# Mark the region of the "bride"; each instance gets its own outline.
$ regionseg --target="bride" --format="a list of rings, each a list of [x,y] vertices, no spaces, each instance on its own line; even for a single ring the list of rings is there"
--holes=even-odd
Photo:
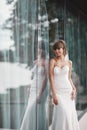
[[[47,121],[46,106],[46,102],[48,90],[47,85],[47,66],[45,57],[45,53],[43,49],[41,49],[43,48],[39,49],[39,54],[37,60],[34,61],[33,78],[30,90],[30,94],[27,107],[24,115],[20,130],[47,130]]]
[[[59,40],[53,45],[53,49],[56,57],[50,60],[50,66],[49,73],[50,85],[52,92],[53,101],[54,105],[53,115],[52,122],[52,130],[80,130],[79,127],[75,105],[75,101],[76,89],[71,79],[72,63],[70,60],[65,60],[66,52],[66,45],[65,41],[61,40]]]

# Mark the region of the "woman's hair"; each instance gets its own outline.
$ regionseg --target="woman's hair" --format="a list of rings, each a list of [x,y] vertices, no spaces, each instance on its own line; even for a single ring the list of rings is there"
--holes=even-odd
[[[66,44],[64,40],[59,40],[55,42],[53,46],[53,50],[54,50],[58,49],[63,48],[64,57],[67,53]]]

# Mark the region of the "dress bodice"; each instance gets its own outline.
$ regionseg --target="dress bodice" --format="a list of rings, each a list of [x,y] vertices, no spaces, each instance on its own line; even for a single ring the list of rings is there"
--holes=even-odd
[[[59,66],[55,66],[54,69],[54,82],[57,92],[60,93],[61,92],[62,93],[66,93],[64,92],[69,93],[70,93],[72,89],[72,87],[68,78],[69,68],[69,66],[67,65],[63,66],[65,67],[60,68]]]
[[[33,71],[33,77],[32,81],[31,88],[30,90],[33,92],[39,91],[37,90],[41,88],[39,87],[41,87],[44,76],[44,66],[36,66]]]
[[[66,65],[61,68],[59,66],[55,66],[54,69],[54,78],[56,78],[60,80],[61,78],[63,81],[64,78],[68,78],[69,67]]]
[[[36,66],[33,70],[33,77],[30,89],[30,92],[29,99],[34,100],[36,99],[36,95],[39,95],[40,91],[41,92],[43,85],[44,77],[45,79],[44,72],[44,66],[42,65],[38,66]],[[44,87],[45,87],[44,91],[43,91],[41,99],[41,103],[45,103],[46,101],[48,91],[47,82],[46,80],[46,83]]]

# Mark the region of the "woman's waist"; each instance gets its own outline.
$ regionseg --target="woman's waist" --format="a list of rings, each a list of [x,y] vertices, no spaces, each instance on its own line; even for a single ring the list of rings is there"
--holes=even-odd
[[[66,75],[64,76],[54,76],[54,81],[57,81],[55,80],[60,81],[66,80],[67,81],[68,81],[68,77]]]
[[[66,95],[70,95],[72,91],[72,88],[56,88],[56,92],[57,94]]]
[[[56,79],[55,78],[54,83],[56,87],[61,87],[66,88],[67,87],[71,87],[70,81],[67,79]]]

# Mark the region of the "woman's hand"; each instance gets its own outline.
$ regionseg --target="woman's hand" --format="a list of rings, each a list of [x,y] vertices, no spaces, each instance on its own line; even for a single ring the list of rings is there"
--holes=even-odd
[[[53,95],[53,101],[55,105],[58,105],[58,98],[56,94],[54,97]]]
[[[76,91],[77,90],[73,89],[71,95],[71,99],[74,100],[76,96]]]

